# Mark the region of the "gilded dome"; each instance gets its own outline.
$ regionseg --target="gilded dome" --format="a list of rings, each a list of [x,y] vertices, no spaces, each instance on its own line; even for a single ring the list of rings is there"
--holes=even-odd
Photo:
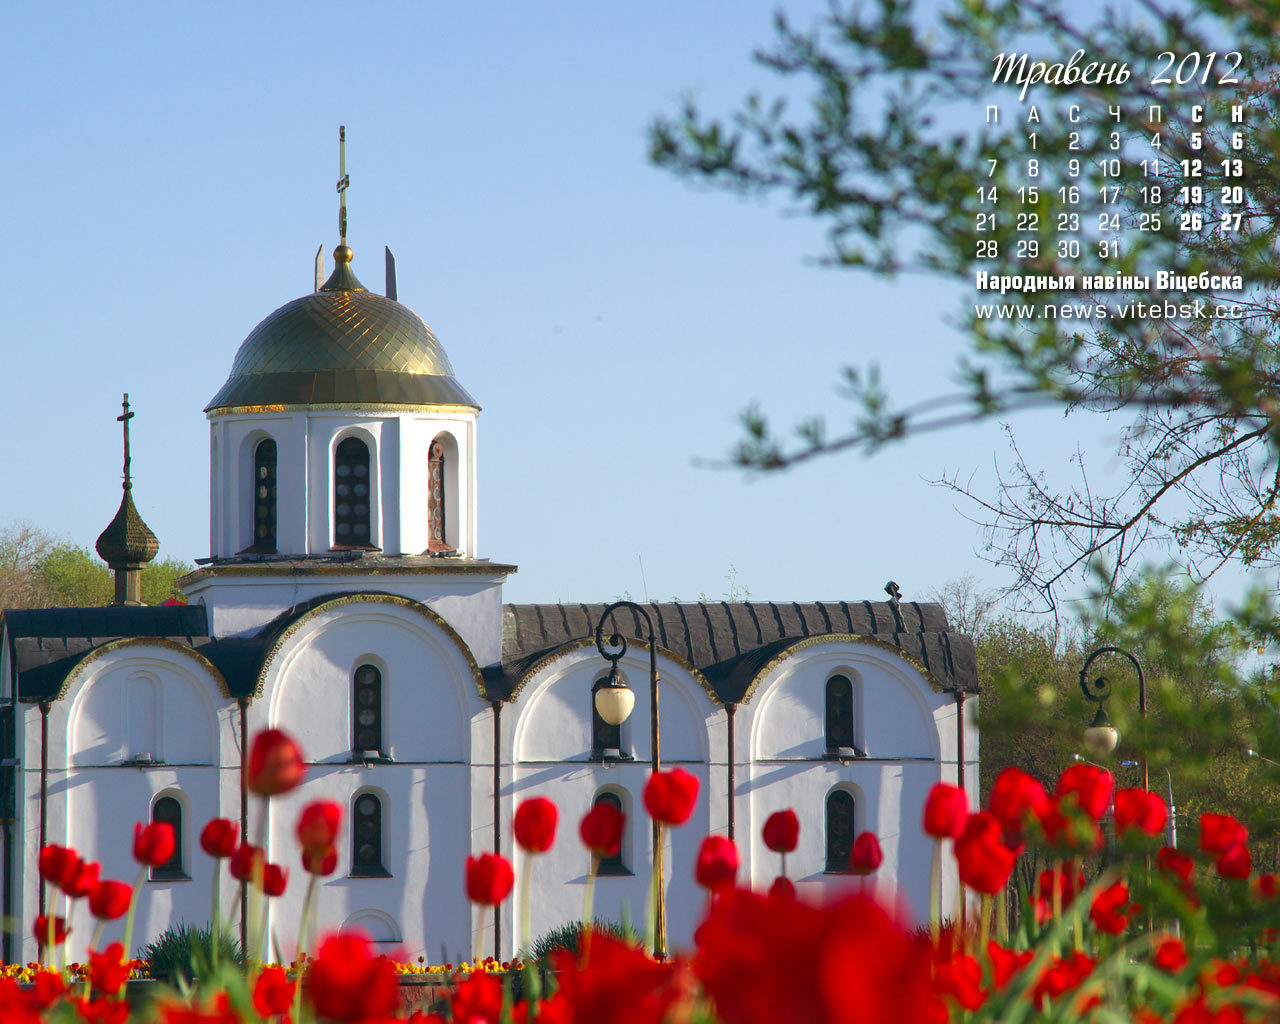
[[[258,324],[239,347],[229,378],[204,411],[231,411],[243,407],[367,404],[380,405],[479,406],[456,380],[447,355],[429,327],[415,312],[391,299],[367,291],[350,271],[351,250],[344,246],[334,252],[338,265],[320,290],[287,303]]]

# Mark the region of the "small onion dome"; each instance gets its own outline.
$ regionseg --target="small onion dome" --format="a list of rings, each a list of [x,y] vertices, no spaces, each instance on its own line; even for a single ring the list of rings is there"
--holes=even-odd
[[[96,550],[112,570],[135,569],[151,561],[158,552],[159,545],[158,540],[139,514],[133,502],[130,489],[126,486],[120,506],[113,520],[97,539]]]
[[[458,383],[444,349],[424,321],[415,312],[393,300],[366,290],[351,271],[352,250],[344,245],[334,250],[335,270],[319,290],[281,306],[252,331],[238,350],[229,378],[206,408],[207,412],[267,407],[372,404],[479,408],[469,393]]]

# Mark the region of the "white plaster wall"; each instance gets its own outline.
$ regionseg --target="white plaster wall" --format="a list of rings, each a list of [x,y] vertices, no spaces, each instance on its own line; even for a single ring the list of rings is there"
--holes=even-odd
[[[476,413],[471,411],[442,412],[303,409],[269,413],[211,414],[211,556],[230,557],[252,544],[252,452],[258,441],[269,436],[277,441],[277,548],[282,555],[326,553],[332,545],[333,455],[337,443],[353,433],[370,446],[371,542],[388,554],[419,553],[427,550],[427,466],[430,441],[440,433],[448,433],[458,448],[451,473],[455,476],[450,512],[457,546],[471,558],[477,552]]]
[[[322,596],[363,591],[377,591],[409,598],[430,607],[457,631],[482,666],[498,662],[501,656],[502,602],[501,585],[507,574],[502,572],[451,575],[447,571],[425,574],[385,572],[375,575],[348,573],[208,576],[184,587],[188,601],[205,603],[213,636],[245,636],[254,634],[274,618],[304,602]]]
[[[473,714],[487,707],[479,697],[471,667],[458,643],[419,611],[388,602],[362,601],[324,609],[307,618],[267,664],[261,698],[250,707],[250,730],[278,725],[290,732],[313,762],[340,763],[351,759],[351,677],[357,665],[370,660],[382,670],[383,733],[396,762],[465,762],[469,756],[469,721]]]

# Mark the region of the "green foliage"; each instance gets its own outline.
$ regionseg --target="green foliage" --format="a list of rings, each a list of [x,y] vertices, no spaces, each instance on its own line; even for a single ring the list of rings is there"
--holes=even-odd
[[[89,607],[110,604],[114,593],[113,574],[103,562],[85,548],[56,538],[27,524],[17,524],[0,530],[0,607],[21,608],[59,607]],[[144,604],[157,605],[181,594],[176,585],[177,579],[193,570],[194,565],[169,557],[150,562],[141,572],[141,598]]]
[[[538,938],[531,946],[530,960],[539,962],[546,961],[552,953],[558,950],[565,950],[575,954],[579,952],[583,931],[582,922],[574,921],[550,930]],[[634,931],[622,924],[597,918],[593,922],[594,930],[621,939],[630,941],[636,938]]]
[[[650,159],[673,172],[737,192],[781,197],[826,228],[828,262],[887,275],[919,269],[969,286],[958,315],[973,349],[956,361],[961,393],[902,402],[891,398],[875,367],[845,369],[842,389],[856,407],[847,427],[830,431],[820,418],[805,418],[790,437],[776,432],[760,407],[748,408],[734,462],[765,471],[847,448],[869,450],[901,437],[1036,405],[1125,414],[1120,454],[1131,473],[1110,492],[1089,479],[1081,458],[1076,484],[1048,478],[1017,451],[994,496],[975,495],[955,479],[939,481],[975,499],[996,562],[1013,570],[1019,589],[1052,605],[1065,577],[1086,575],[1099,554],[1110,559],[1109,587],[1122,581],[1145,542],[1176,544],[1178,555],[1203,574],[1230,560],[1274,566],[1280,550],[1280,426],[1276,242],[1280,226],[1280,133],[1275,86],[1280,46],[1271,5],[1189,0],[1175,17],[1157,5],[1062,7],[1051,0],[953,0],[921,10],[905,0],[833,7],[809,30],[777,17],[774,44],[755,59],[785,81],[786,97],[751,95],[727,117],[708,117],[692,102],[650,127]],[[993,82],[993,60],[1000,52],[1063,62],[1076,51],[1101,68],[1129,68],[1125,80],[1069,89]],[[1243,55],[1238,84],[1166,95],[1151,85],[1156,53],[1209,54],[1225,39]],[[1059,215],[1078,215],[1081,225],[1116,216],[1117,256],[1086,238],[1078,259],[1057,252]],[[972,296],[978,271],[999,277],[1072,276],[1073,286],[1048,293],[1030,285]],[[1131,300],[1240,309],[1237,317],[1152,317],[1120,309]],[[1197,284],[1156,288],[1155,270],[1244,278],[1243,290]],[[1099,162],[1116,157],[1152,160],[1152,173],[1107,179]],[[1183,202],[1182,160],[1201,161],[1203,199]],[[1045,302],[1107,308],[1107,316],[1082,321],[1044,310]],[[1018,200],[1030,151],[1027,135],[1036,130],[1037,195]],[[1121,274],[1151,282],[1128,290],[1083,285],[1084,278]],[[1161,188],[1160,226],[1138,225],[1154,208],[1143,187]],[[989,317],[977,308],[989,299],[1010,304],[1010,315]],[[1037,218],[1038,227],[1020,228],[1008,204]],[[979,229],[976,217],[995,211],[994,186],[1004,213]],[[992,103],[1001,107],[1001,122],[988,125],[979,113]],[[1224,185],[1243,187],[1243,202],[1224,203]],[[996,255],[979,258],[978,238],[996,242]],[[1245,173],[1229,176],[1221,161],[1241,159]],[[1233,103],[1246,109],[1242,126],[1228,121]],[[1203,228],[1186,227],[1183,212],[1198,212]],[[1220,230],[1221,216],[1240,213],[1240,224]],[[1204,123],[1192,122],[1193,101],[1205,106]],[[1025,239],[1039,245],[1037,256],[1017,252]],[[1153,102],[1163,106],[1159,121],[1148,121]],[[1034,103],[1040,122],[1026,120]]]
[[[140,956],[149,962],[152,977],[181,984],[180,978],[188,982],[207,977],[211,970],[213,947],[212,931],[210,927],[181,923],[168,929],[142,950]],[[224,964],[244,965],[244,954],[233,936],[224,931],[220,936],[219,949],[219,960]]]

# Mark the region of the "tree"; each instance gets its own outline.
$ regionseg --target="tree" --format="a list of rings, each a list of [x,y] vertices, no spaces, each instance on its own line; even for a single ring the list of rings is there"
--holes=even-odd
[[[25,522],[0,529],[0,608],[87,607],[111,604],[114,592],[112,573],[106,565],[84,548],[56,538]],[[193,570],[194,565],[167,557],[145,565],[141,574],[142,603],[156,605],[181,595],[176,586],[177,579]]]
[[[907,0],[882,0],[829,13],[813,31],[798,30],[779,15],[774,47],[755,56],[767,69],[812,87],[809,107],[794,117],[789,102],[752,96],[728,119],[708,119],[693,105],[651,127],[651,158],[661,166],[738,192],[786,196],[827,227],[828,262],[889,275],[910,269],[988,287],[960,312],[974,349],[957,363],[962,391],[906,405],[892,401],[875,367],[845,369],[845,389],[857,408],[851,427],[833,432],[817,417],[798,424],[796,442],[779,435],[757,407],[744,413],[745,436],[732,457],[742,466],[766,470],[1036,405],[1128,416],[1121,453],[1130,477],[1110,493],[1093,482],[1081,457],[1078,482],[1063,486],[1027,464],[1017,449],[995,496],[975,495],[998,563],[1014,570],[1013,589],[1053,609],[1060,586],[1105,556],[1108,588],[1114,593],[1147,543],[1174,543],[1189,569],[1205,577],[1230,560],[1275,566],[1280,535],[1280,401],[1277,395],[1277,227],[1280,223],[1280,136],[1274,87],[1279,44],[1270,3],[1197,0],[1170,6],[1143,0],[1127,15],[1110,8],[1093,16],[1044,0],[957,0],[933,18],[918,17]],[[1087,87],[1025,86],[1036,70],[1053,83],[1086,69]],[[1186,58],[1172,66],[1171,87],[1159,82],[1163,51]],[[978,122],[988,103],[1001,107],[999,123]],[[1064,305],[1089,312],[1084,320],[1062,314]]]

